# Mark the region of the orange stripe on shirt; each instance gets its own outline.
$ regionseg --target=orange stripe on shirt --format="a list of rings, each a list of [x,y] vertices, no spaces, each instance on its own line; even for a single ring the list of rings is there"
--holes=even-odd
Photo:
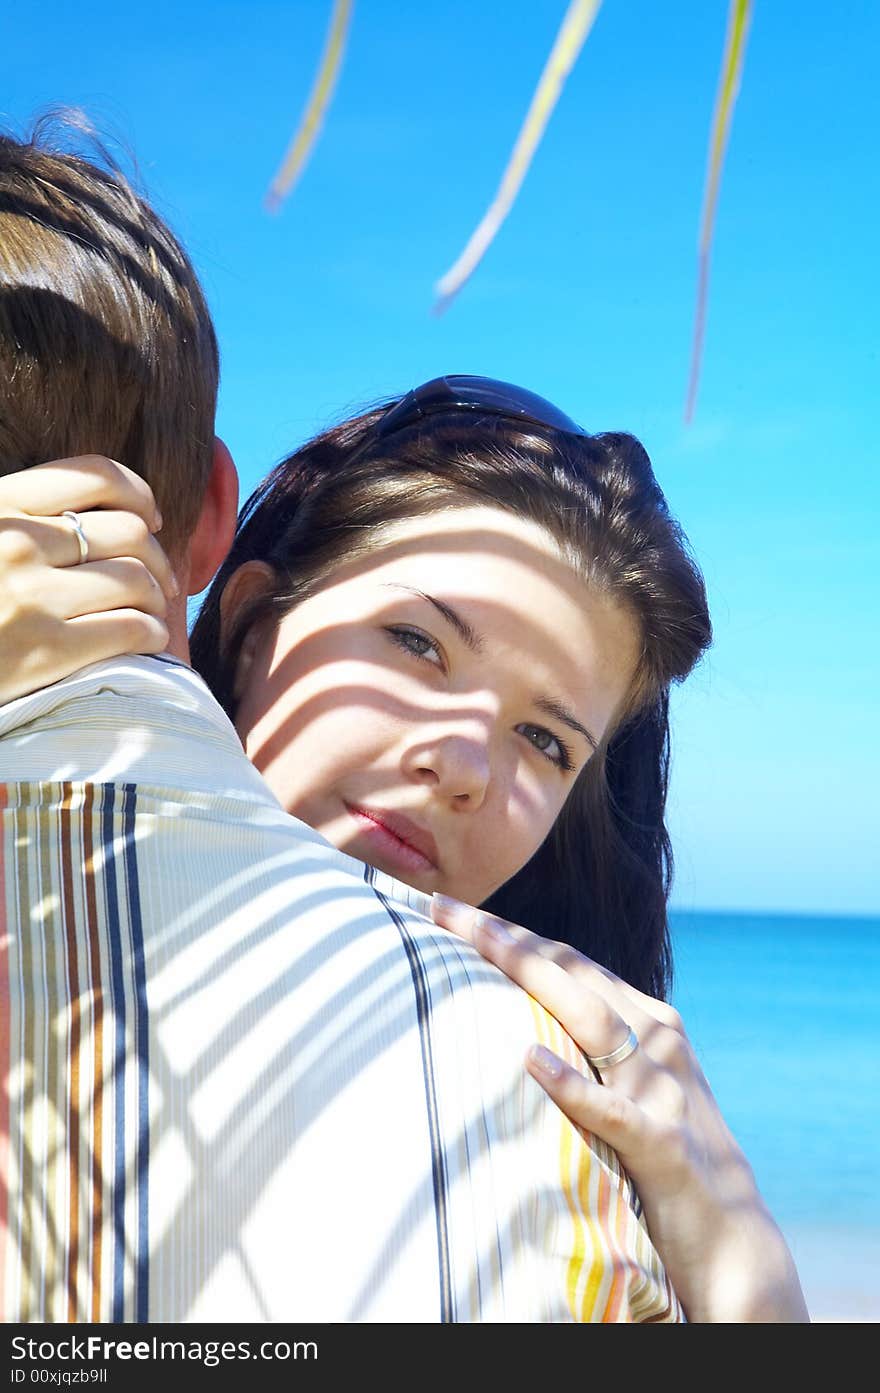
[[[66,1277],[67,1297],[67,1321],[77,1321],[77,1272],[79,1261],[79,1212],[80,1082],[81,1002],[75,905],[73,889],[72,846],[72,816],[73,791],[71,783],[63,783],[60,812],[62,875],[62,914],[67,950],[67,998],[69,1005],[67,1091],[67,1138],[69,1185],[68,1214],[68,1248]]]
[[[598,1189],[598,1216],[610,1250],[610,1259],[609,1268],[611,1280],[610,1287],[601,1318],[603,1323],[613,1322],[620,1307],[623,1287],[619,1246],[617,1240],[616,1216],[612,1220],[611,1207],[611,1189],[607,1173],[604,1168],[600,1167]]]
[[[584,1264],[586,1239],[583,1221],[571,1184],[572,1149],[573,1145],[573,1126],[563,1114],[559,1112],[560,1124],[560,1181],[570,1215],[573,1231],[573,1238],[566,1276],[566,1297],[573,1320],[578,1321],[577,1289]],[[554,1042],[554,1026],[558,1037],[559,1029],[558,1024],[534,998],[529,998],[539,1042],[560,1052],[561,1041]]]
[[[593,1319],[603,1280],[608,1245],[604,1240],[603,1230],[594,1217],[589,1193],[594,1163],[589,1137],[560,1112],[561,1133],[560,1144],[560,1179],[569,1206],[574,1232],[574,1241],[566,1279],[567,1299],[574,1320],[589,1321]],[[551,1014],[535,1004],[535,1013],[543,1043],[574,1067],[580,1067],[581,1057],[574,1044]],[[585,1143],[577,1148],[576,1181],[572,1179],[576,1133]],[[588,1243],[589,1234],[589,1265],[582,1297],[578,1302],[578,1291],[584,1280]]]
[[[83,838],[87,932],[90,946],[91,975],[93,1060],[92,1076],[93,1080],[91,1147],[91,1261],[92,1269],[91,1302],[92,1307],[91,1320],[97,1324],[101,1319],[102,1239],[103,1217],[103,1158],[102,1149],[103,1127],[103,1029],[104,1007],[93,835],[94,784],[87,784],[84,791],[83,814]]]
[[[593,1322],[603,1283],[608,1256],[608,1246],[603,1229],[594,1216],[590,1193],[594,1162],[594,1157],[590,1147],[588,1135],[568,1123],[572,1132],[577,1131],[586,1141],[579,1149],[577,1167],[577,1190],[580,1209],[589,1232],[591,1243],[591,1260],[581,1303],[581,1321]],[[572,1056],[574,1048],[555,1021],[556,1034],[553,1047],[575,1067],[580,1064]],[[605,1173],[599,1168],[600,1187]]]
[[[619,1321],[619,1315],[627,1280],[627,1276],[619,1241],[624,1229],[626,1217],[622,1203],[623,1191],[622,1187],[617,1190],[613,1219],[608,1226],[614,1247],[614,1262],[611,1288],[603,1317],[603,1323],[613,1323]]]

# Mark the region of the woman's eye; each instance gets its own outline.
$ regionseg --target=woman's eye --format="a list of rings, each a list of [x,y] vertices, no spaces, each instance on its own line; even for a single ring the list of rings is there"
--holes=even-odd
[[[573,767],[570,750],[559,739],[546,729],[535,725],[524,724],[517,727],[517,731],[523,734],[525,738],[551,762],[565,771],[570,771]]]
[[[418,630],[402,626],[389,626],[386,631],[397,645],[412,655],[425,660],[440,668],[444,666],[442,656],[436,642],[426,634]]]

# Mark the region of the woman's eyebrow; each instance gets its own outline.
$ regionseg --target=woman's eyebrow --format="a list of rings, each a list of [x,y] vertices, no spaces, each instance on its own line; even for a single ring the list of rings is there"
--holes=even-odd
[[[394,588],[404,590],[429,602],[452,625],[468,648],[478,655],[484,651],[484,641],[473,628],[459,613],[446,603],[414,587],[388,581],[386,584]]]
[[[477,654],[484,652],[484,640],[459,613],[446,603],[417,588],[394,582],[385,582],[390,587],[406,591],[428,601],[453,626],[467,646]],[[583,736],[594,752],[598,747],[598,742],[588,728],[578,721],[568,708],[558,701],[544,697],[533,698],[533,705],[539,710],[553,717]]]
[[[583,736],[594,751],[598,748],[598,743],[590,731],[576,719],[568,709],[560,703],[548,698],[538,697],[533,702],[536,708],[554,717]]]

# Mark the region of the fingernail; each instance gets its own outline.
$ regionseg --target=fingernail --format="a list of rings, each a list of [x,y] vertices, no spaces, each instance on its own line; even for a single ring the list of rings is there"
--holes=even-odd
[[[153,531],[156,532],[161,530],[163,526],[163,519],[161,513],[157,509],[155,513],[153,524]]]
[[[461,902],[447,895],[434,891],[432,897],[432,901],[438,908],[442,912],[452,912],[457,908],[462,908]]]
[[[498,921],[479,912],[474,923],[474,928],[481,930],[500,945],[513,945],[516,941],[514,936]]]
[[[432,904],[445,922],[465,928],[471,933],[481,931],[500,945],[510,945],[516,942],[515,938],[496,920],[464,902],[435,891],[432,897]]]
[[[474,914],[473,908],[454,898],[438,892],[433,892],[432,903],[441,915],[455,921],[459,921]]]
[[[560,1077],[564,1063],[552,1052],[542,1045],[537,1044],[530,1047],[528,1054],[529,1059],[539,1071],[552,1078]]]
[[[172,594],[176,597],[178,597],[180,593],[180,587],[175,575],[172,571],[170,578]]]

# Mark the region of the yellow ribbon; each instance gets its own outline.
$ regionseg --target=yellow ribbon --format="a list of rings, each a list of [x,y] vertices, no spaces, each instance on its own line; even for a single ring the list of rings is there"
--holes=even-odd
[[[336,0],[322,62],[302,120],[290,144],[279,169],[271,183],[266,198],[266,204],[270,211],[276,211],[282,201],[290,192],[302,171],[315,143],[339,73],[354,0]]]
[[[715,111],[710,135],[708,164],[699,242],[698,282],[690,374],[685,410],[685,421],[690,422],[695,407],[702,359],[707,304],[710,255],[720,178],[736,99],[739,89],[753,0],[731,0],[728,17],[727,35],[716,97]]]
[[[441,313],[474,272],[511,208],[563,87],[565,79],[573,66],[600,7],[601,0],[572,0],[562,24],[494,199],[457,261],[435,286],[438,297],[434,312]]]

